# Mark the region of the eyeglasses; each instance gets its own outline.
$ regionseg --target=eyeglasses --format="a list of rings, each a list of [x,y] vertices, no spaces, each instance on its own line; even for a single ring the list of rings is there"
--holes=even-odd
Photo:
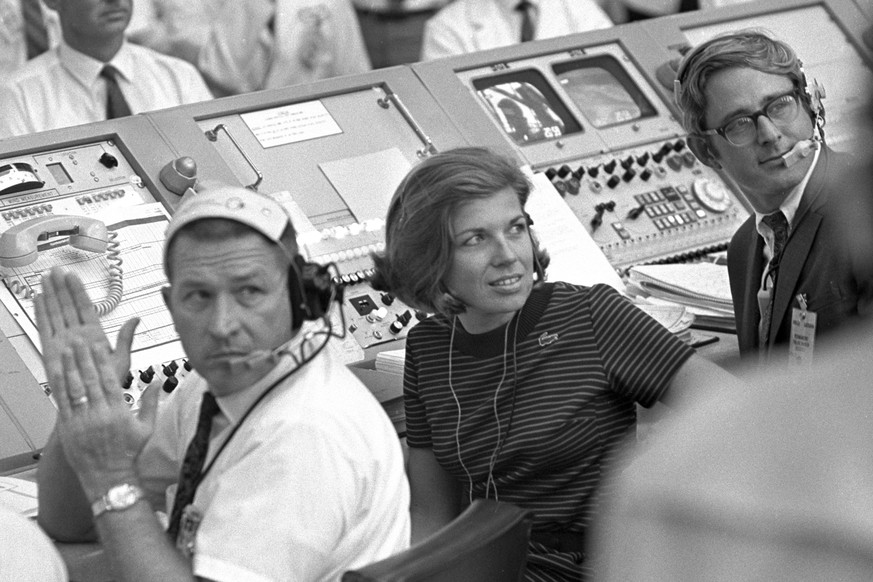
[[[744,146],[756,141],[758,130],[758,121],[761,116],[765,116],[775,124],[786,124],[792,122],[796,117],[800,108],[796,90],[776,97],[761,109],[751,114],[733,119],[726,124],[718,128],[701,131],[701,135],[720,135],[734,146]]]

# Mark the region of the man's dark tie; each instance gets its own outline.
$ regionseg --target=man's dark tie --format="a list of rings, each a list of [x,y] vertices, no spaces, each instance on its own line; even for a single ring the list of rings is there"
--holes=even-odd
[[[759,345],[762,350],[766,351],[769,339],[776,284],[781,256],[788,237],[789,224],[786,217],[781,211],[763,217],[762,221],[770,227],[774,235],[774,241],[772,257],[769,263],[765,277],[765,287],[768,277],[770,281],[769,300],[761,319]]]
[[[533,11],[535,10],[535,6],[528,0],[522,0],[516,5],[515,10],[519,12],[522,18],[521,31],[521,42],[526,42],[534,39],[534,28]]]
[[[40,4],[40,0],[21,0],[21,8],[24,27],[27,59],[33,58],[43,53],[49,48],[47,31],[44,20],[43,12]]]
[[[206,391],[203,395],[195,434],[188,446],[181,470],[167,532],[173,542],[179,533],[181,518],[184,508],[192,502],[199,482],[200,476],[208,451],[209,438],[213,419],[219,409],[214,396]]]
[[[105,79],[107,90],[107,119],[112,119],[121,117],[130,116],[132,113],[117,82],[118,70],[111,65],[106,64],[100,72],[100,76]]]

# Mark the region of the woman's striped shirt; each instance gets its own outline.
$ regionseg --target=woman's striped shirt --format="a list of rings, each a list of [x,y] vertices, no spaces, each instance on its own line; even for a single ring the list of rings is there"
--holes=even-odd
[[[605,284],[587,288],[556,281],[536,287],[521,311],[505,326],[483,334],[469,335],[459,322],[438,315],[413,327],[407,339],[404,390],[408,446],[432,449],[438,462],[464,486],[465,498],[492,497],[530,509],[535,514],[534,531],[584,533],[598,504],[598,483],[618,443],[636,423],[635,402],[648,407],[660,398],[693,350]],[[580,553],[559,553],[532,541],[527,573],[529,580],[580,580],[583,557]]]

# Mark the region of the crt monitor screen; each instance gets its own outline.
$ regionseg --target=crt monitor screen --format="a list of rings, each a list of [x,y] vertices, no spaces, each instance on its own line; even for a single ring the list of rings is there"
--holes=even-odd
[[[523,145],[560,137],[568,134],[581,132],[582,128],[539,71],[532,69],[526,69],[473,80],[473,85],[478,94],[504,131],[516,144]]]
[[[604,55],[598,57],[553,65],[553,70],[560,83],[573,102],[593,126],[601,128],[617,125],[656,115],[656,110],[618,62],[611,56]]]

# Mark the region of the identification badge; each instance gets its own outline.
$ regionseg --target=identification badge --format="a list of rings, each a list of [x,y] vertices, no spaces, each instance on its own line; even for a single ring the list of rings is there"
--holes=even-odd
[[[180,527],[176,542],[176,547],[185,557],[190,559],[194,553],[194,548],[197,531],[203,518],[202,511],[192,504],[190,504],[184,508],[180,521]]]
[[[791,333],[789,345],[789,366],[807,369],[811,366],[813,358],[817,314],[807,310],[806,296],[800,293],[797,297],[799,307],[792,308]]]

